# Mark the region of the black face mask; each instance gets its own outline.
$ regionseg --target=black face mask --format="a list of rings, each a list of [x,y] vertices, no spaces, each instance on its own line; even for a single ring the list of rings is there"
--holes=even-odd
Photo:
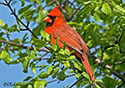
[[[56,16],[52,16],[48,15],[48,17],[50,17],[52,21],[51,23],[47,22],[46,27],[48,27],[52,26],[56,18]]]

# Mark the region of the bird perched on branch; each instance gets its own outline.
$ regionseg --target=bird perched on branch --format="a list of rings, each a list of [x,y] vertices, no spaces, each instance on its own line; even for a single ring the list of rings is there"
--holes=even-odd
[[[70,51],[73,50],[75,51],[74,55],[78,58],[80,58],[81,61],[85,68],[85,69],[89,76],[92,81],[95,82],[95,78],[92,70],[88,61],[88,59],[87,54],[89,50],[87,46],[83,40],[77,32],[71,27],[67,24],[59,9],[60,6],[57,6],[48,13],[47,17],[44,18],[44,21],[48,22],[47,23],[45,30],[46,33],[51,34],[52,34],[52,41],[51,41],[54,45],[55,43],[57,38],[59,37],[59,41],[56,43],[62,48],[63,48],[63,44],[66,43],[66,48],[70,50]]]

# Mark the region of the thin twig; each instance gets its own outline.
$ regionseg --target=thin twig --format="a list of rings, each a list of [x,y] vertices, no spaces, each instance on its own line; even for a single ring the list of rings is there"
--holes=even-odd
[[[0,4],[7,6],[5,5],[8,5],[2,2],[0,2]]]
[[[34,49],[34,48],[29,46],[25,46],[14,42],[2,40],[0,40],[1,43],[5,43],[16,46],[21,47],[25,49],[35,50]],[[37,50],[41,51],[50,52],[48,49],[44,49],[40,48]]]
[[[60,2],[57,0],[55,0],[55,4],[58,5],[60,5],[60,9],[65,16],[67,21],[70,21],[69,16],[67,12],[63,7],[62,9]]]
[[[117,44],[120,43],[121,40],[124,33],[124,29],[120,36],[117,42],[116,41]]]
[[[10,4],[12,0],[10,0],[9,3]]]
[[[11,40],[8,33],[7,36],[7,37],[10,42]]]
[[[79,10],[82,5],[78,5],[80,6],[73,12],[71,16],[68,15],[67,11],[63,8],[61,6],[60,2],[57,0],[53,0],[45,6],[42,8],[44,8],[54,3],[57,5],[60,5],[60,9],[61,11],[65,16],[67,21],[73,20],[72,19],[72,18],[77,11]],[[64,2],[66,2],[65,0]]]
[[[49,53],[50,52],[46,52],[46,53],[39,57],[38,59],[41,60],[43,60],[41,59]]]
[[[110,72],[113,72],[111,73],[115,75],[124,81],[125,81],[125,76],[114,70]],[[104,68],[112,70],[113,66],[112,65],[108,65],[108,64],[102,67],[104,67]],[[105,62],[101,62],[100,59],[95,59],[96,63],[101,65],[102,64]]]
[[[69,88],[71,88],[75,85],[81,80],[86,77],[82,76],[82,77],[70,86]]]
[[[48,84],[52,83],[59,80],[60,79],[56,78],[55,79],[48,82],[46,83]],[[76,74],[70,74],[66,76],[66,78],[74,76]]]
[[[119,50],[121,54],[122,52],[122,51],[121,47],[120,42],[124,33],[124,29],[123,32],[121,34],[119,38],[115,43],[116,44],[120,45],[119,46]]]
[[[26,24],[22,22],[18,17],[15,12],[15,9],[14,11],[10,5],[11,0],[9,2],[6,0],[5,0],[6,4],[6,6],[8,6],[11,12],[20,23],[31,33],[34,37],[38,39],[38,38],[31,30],[28,26],[29,25],[24,25]],[[3,3],[3,5],[4,5],[4,4]]]
[[[20,31],[27,31],[29,29],[20,29]]]
[[[111,72],[114,74],[125,82],[125,76],[114,70]]]
[[[125,83],[124,81],[123,83],[118,86],[117,88],[122,88],[122,87]]]
[[[80,9],[82,5],[79,5],[77,9],[73,12],[71,16],[69,16],[69,18],[71,21],[76,12]]]
[[[54,3],[55,1],[56,0],[52,0],[52,1],[48,3],[48,4],[43,7],[43,9],[48,6]]]

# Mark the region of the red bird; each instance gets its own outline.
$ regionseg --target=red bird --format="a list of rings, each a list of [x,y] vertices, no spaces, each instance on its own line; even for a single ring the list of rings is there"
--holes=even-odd
[[[75,51],[74,55],[79,58],[80,58],[86,70],[86,71],[90,77],[91,80],[94,81],[95,81],[95,76],[94,78],[93,72],[89,64],[88,60],[87,53],[89,50],[85,43],[77,32],[67,24],[64,18],[59,10],[59,6],[56,7],[49,13],[47,17],[44,18],[44,21],[48,22],[47,23],[45,30],[46,33],[51,34],[52,34],[52,43],[55,44],[57,38],[59,37],[59,41],[57,43],[62,49],[63,47],[64,42],[66,42],[66,48],[70,50],[70,51],[73,50]]]

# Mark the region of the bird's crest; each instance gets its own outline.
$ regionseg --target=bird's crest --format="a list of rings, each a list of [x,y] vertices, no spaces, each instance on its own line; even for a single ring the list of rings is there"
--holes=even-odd
[[[59,9],[60,5],[57,6],[53,9],[50,11],[48,15],[53,16],[62,16],[62,15]]]

